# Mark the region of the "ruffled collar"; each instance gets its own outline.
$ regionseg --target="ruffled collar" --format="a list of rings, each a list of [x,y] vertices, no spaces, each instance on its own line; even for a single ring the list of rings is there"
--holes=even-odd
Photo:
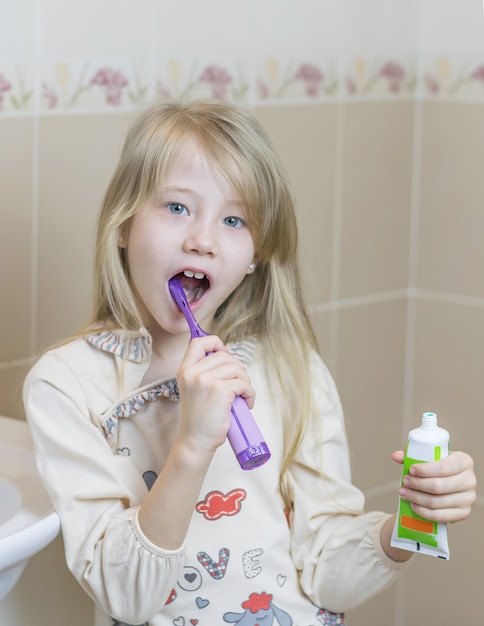
[[[131,331],[118,329],[114,330],[101,330],[84,336],[86,341],[101,350],[112,354],[118,356],[123,359],[137,363],[143,362],[151,358],[152,346],[152,339],[146,328],[141,328],[137,331]]]
[[[139,331],[109,330],[101,330],[86,335],[85,340],[98,349],[134,363],[140,363],[145,362],[151,358],[152,346],[151,336],[145,328],[140,328]],[[119,418],[130,418],[137,414],[147,403],[151,403],[163,397],[173,402],[179,401],[179,393],[177,381],[173,379],[157,383],[149,389],[138,390],[118,404],[103,419],[101,426],[107,439],[112,440],[118,426]],[[250,337],[242,341],[228,345],[229,351],[239,359],[243,366],[247,368],[252,360],[257,341],[255,337]]]
[[[152,338],[148,331],[142,326],[138,331],[131,331],[118,329],[112,330],[101,330],[89,334],[85,336],[85,340],[92,345],[101,350],[117,356],[123,359],[137,363],[141,363],[151,358],[152,348]],[[229,351],[236,356],[242,363],[247,368],[253,357],[257,340],[255,337],[249,337],[239,342],[235,342],[228,345]]]

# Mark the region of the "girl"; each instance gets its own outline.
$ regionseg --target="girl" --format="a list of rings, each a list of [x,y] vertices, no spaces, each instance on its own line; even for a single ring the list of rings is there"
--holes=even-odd
[[[278,624],[282,626],[344,623],[343,611],[351,609],[391,583],[411,554],[389,546],[394,517],[380,512],[363,513],[363,496],[351,483],[343,419],[335,385],[319,356],[301,295],[297,259],[295,210],[284,172],[262,127],[246,112],[233,104],[197,101],[158,105],[143,113],[128,135],[121,158],[105,196],[98,227],[94,318],[85,330],[40,358],[26,379],[24,396],[40,471],[61,520],[68,567],[96,604],[96,625],[135,624],[158,626]],[[458,521],[468,516],[475,496],[475,479],[470,456],[455,452],[445,461],[417,466],[404,493],[419,513],[438,521]],[[269,462],[249,472],[241,471],[226,439],[232,402],[237,395],[245,398],[273,454]],[[175,276],[181,280],[191,308],[210,335],[189,342],[186,322],[169,294],[168,282]]]

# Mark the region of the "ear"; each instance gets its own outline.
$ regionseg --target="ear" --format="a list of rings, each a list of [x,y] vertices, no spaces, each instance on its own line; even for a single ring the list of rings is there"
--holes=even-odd
[[[280,626],[291,626],[293,623],[292,619],[288,613],[270,603],[270,605],[273,610],[275,616]]]

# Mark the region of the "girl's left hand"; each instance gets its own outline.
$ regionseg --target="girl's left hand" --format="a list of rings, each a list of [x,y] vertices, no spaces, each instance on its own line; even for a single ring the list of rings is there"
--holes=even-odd
[[[475,473],[473,460],[467,453],[452,451],[449,456],[436,462],[418,463],[412,465],[399,490],[401,496],[412,503],[412,509],[418,514],[430,520],[443,523],[450,522],[457,522],[465,519],[469,516],[476,497],[476,489],[477,481]],[[397,451],[392,454],[393,460],[399,463],[403,463],[403,451]]]

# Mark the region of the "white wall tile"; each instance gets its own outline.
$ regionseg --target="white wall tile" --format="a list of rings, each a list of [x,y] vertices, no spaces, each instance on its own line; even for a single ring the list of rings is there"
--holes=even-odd
[[[34,52],[35,32],[35,10],[36,0],[2,0],[0,3],[0,59],[23,59],[32,57]]]
[[[152,0],[104,0],[100,2],[96,0],[70,0],[66,3],[62,0],[41,0],[41,56],[54,58],[75,57],[89,58],[98,57],[124,57],[134,58],[148,55],[151,50],[151,27],[153,19],[152,9],[153,5]]]

